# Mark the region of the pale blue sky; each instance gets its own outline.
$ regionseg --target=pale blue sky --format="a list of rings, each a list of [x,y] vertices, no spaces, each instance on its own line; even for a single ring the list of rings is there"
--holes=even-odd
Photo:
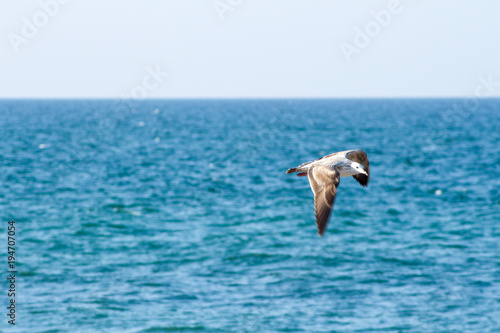
[[[138,1],[122,0],[92,1],[60,0],[21,1],[0,0],[0,98],[39,97],[85,97],[112,98],[132,95],[156,98],[281,97],[293,98],[310,97],[386,97],[473,96],[481,77],[491,76],[493,83],[492,96],[500,96],[500,1],[361,0],[357,1],[297,0],[175,0]]]

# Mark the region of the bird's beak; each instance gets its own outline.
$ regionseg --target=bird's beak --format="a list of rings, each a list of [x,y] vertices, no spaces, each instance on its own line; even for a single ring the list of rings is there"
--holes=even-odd
[[[367,172],[363,170],[363,172],[362,173],[367,176],[368,176],[368,173]]]

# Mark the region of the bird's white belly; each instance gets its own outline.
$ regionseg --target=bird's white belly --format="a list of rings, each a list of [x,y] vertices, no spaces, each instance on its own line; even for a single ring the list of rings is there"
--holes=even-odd
[[[342,177],[347,177],[352,176],[358,174],[358,172],[354,169],[344,164],[339,164],[335,165],[332,165],[329,167],[334,168],[339,172],[341,178]]]
[[[359,173],[355,172],[350,171],[352,172],[346,171],[340,171],[340,177],[347,177],[352,176],[357,174]]]

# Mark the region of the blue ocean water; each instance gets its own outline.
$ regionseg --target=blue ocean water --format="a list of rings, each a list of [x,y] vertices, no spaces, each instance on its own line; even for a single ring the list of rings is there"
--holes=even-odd
[[[7,220],[17,221],[17,316],[15,329],[7,324],[7,281],[2,292],[1,332],[255,332],[500,332],[500,99],[446,99],[375,100],[151,100],[140,102],[101,100],[0,100],[0,208],[6,249]],[[333,214],[324,239],[318,237],[314,221],[313,197],[306,178],[285,174],[286,169],[333,152],[355,148],[365,149],[370,160],[371,180],[367,189],[351,178],[342,178]],[[0,269],[7,272],[6,255]]]

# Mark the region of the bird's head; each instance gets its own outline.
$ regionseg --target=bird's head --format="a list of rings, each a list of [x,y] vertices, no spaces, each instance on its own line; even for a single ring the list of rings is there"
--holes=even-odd
[[[352,166],[357,173],[360,173],[365,175],[368,176],[367,172],[364,169],[362,165],[356,162],[353,162],[351,166]]]

